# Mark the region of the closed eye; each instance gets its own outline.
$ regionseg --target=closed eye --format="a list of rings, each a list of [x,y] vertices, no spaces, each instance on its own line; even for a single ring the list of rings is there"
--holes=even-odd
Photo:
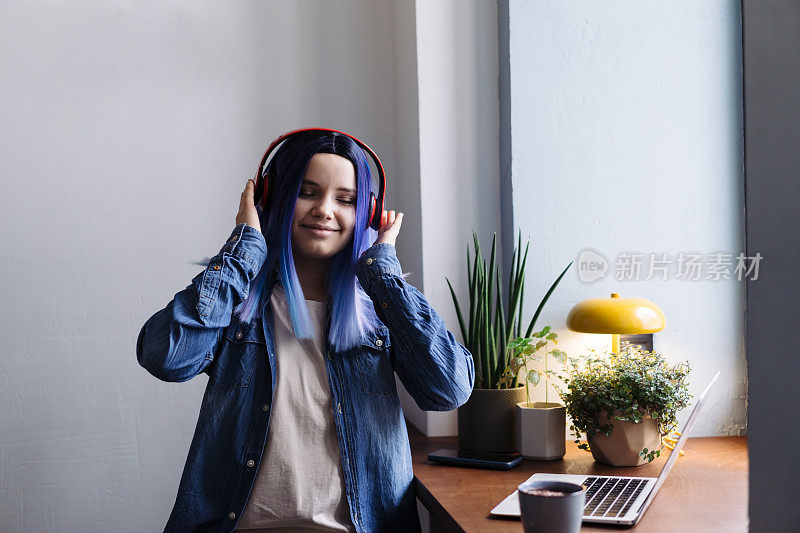
[[[347,205],[352,205],[356,203],[355,198],[350,198],[344,197],[337,200]],[[301,190],[299,193],[299,197],[314,197],[318,194],[314,192]]]

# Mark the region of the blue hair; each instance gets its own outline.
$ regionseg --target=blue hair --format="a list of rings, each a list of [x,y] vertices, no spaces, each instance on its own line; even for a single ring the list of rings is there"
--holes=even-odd
[[[372,185],[370,169],[364,151],[348,136],[330,132],[305,132],[290,137],[278,148],[265,170],[269,177],[269,186],[266,206],[257,206],[261,226],[267,245],[267,258],[251,285],[246,298],[233,311],[240,321],[247,322],[261,317],[268,302],[264,294],[266,282],[277,274],[286,296],[294,334],[299,339],[312,339],[314,333],[305,299],[295,269],[291,244],[291,225],[298,193],[310,159],[317,153],[330,153],[345,157],[354,165],[356,179],[356,212],[354,232],[349,244],[335,256],[327,276],[327,282],[332,303],[331,318],[328,340],[339,352],[355,347],[368,332],[382,325],[371,300],[355,277],[355,265],[361,254],[373,244],[377,237],[377,231],[366,226],[370,208],[369,202]]]

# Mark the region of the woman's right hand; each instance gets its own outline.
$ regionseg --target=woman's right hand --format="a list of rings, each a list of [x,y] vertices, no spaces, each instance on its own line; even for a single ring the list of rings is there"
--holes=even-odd
[[[253,180],[249,179],[241,196],[239,210],[236,217],[236,225],[243,223],[243,222],[261,232],[260,220],[254,202],[254,192],[255,186]]]

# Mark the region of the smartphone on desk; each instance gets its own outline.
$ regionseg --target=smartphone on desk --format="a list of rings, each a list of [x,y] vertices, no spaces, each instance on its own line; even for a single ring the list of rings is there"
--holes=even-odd
[[[522,456],[518,453],[510,454],[447,449],[441,449],[428,454],[428,460],[433,463],[458,466],[502,470],[508,470],[519,464],[522,460]]]

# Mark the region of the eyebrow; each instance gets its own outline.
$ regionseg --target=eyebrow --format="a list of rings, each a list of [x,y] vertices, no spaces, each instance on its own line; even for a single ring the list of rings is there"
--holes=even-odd
[[[344,187],[340,187],[336,190],[354,194],[357,192],[355,189]],[[321,186],[317,183],[306,179],[302,181],[302,185],[310,185],[318,187]]]

